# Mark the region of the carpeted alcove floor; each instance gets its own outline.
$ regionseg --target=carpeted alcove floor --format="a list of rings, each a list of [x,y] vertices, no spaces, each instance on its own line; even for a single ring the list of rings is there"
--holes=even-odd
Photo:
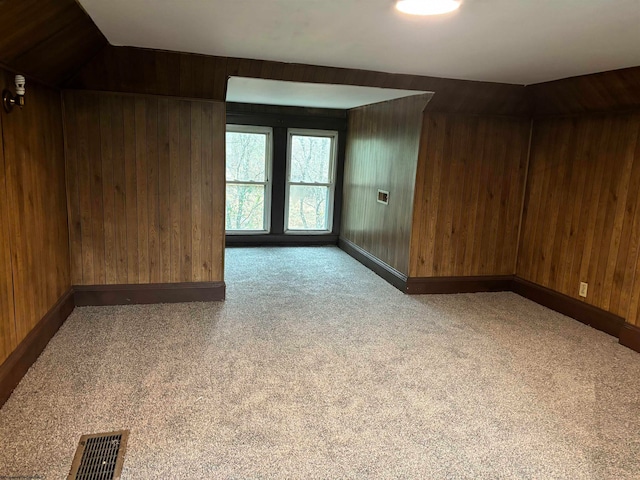
[[[628,479],[640,477],[640,355],[617,344],[617,340],[511,293],[406,296],[333,246],[309,248],[235,248],[226,252],[227,301],[219,303],[77,308],[0,411],[0,476],[39,476],[49,479],[65,479],[80,435],[120,429],[131,430],[123,474],[125,479],[308,478],[505,478]]]

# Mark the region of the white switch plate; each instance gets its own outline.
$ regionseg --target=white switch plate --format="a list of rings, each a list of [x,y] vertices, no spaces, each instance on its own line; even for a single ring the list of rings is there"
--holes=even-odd
[[[586,298],[587,296],[588,284],[584,282],[582,282],[580,283],[579,296],[582,297]]]

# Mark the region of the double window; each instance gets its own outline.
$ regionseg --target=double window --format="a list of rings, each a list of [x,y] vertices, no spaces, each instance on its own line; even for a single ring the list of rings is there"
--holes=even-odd
[[[279,230],[289,234],[331,233],[332,228],[335,188],[337,145],[338,133],[334,131],[289,129],[287,133],[285,198],[283,219],[285,224],[279,226]],[[226,139],[226,224],[227,234],[257,234],[270,232],[272,180],[272,129],[265,127],[228,125]]]

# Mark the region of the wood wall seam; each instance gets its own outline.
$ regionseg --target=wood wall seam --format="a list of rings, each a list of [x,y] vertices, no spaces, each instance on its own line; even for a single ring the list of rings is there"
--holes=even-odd
[[[528,143],[525,173],[521,198],[520,211],[520,215],[518,223],[518,231],[516,241],[516,253],[514,258],[513,275],[517,275],[518,259],[520,250],[520,246],[522,230],[522,225],[527,188],[532,145],[533,139],[533,132],[534,120],[532,119],[530,123],[529,139]]]

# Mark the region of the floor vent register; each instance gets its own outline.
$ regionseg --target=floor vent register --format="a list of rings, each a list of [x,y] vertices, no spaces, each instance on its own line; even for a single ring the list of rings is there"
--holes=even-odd
[[[85,435],[81,436],[72,464],[68,480],[115,480],[120,478],[129,431],[124,430],[115,432]]]

